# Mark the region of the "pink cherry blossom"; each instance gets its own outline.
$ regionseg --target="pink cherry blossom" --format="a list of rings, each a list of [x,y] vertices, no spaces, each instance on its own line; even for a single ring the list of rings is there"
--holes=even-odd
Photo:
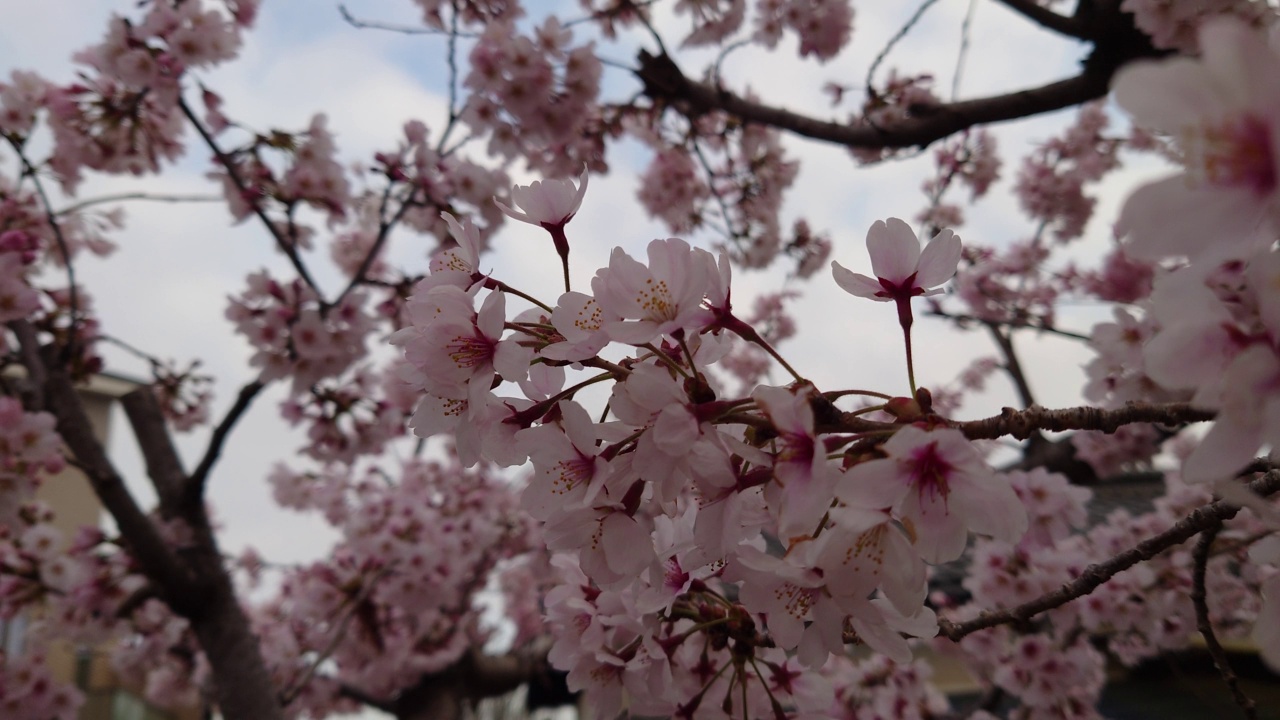
[[[877,508],[890,507],[916,537],[916,548],[925,562],[938,563],[956,559],[963,552],[969,531],[990,535],[1006,542],[1016,542],[1027,529],[1027,514],[1007,480],[996,475],[959,431],[953,429],[923,430],[911,425],[898,430],[883,446],[886,458],[864,462],[847,471],[837,490],[839,497],[851,505]]]
[[[1203,252],[1270,242],[1271,236],[1256,237],[1259,223],[1280,219],[1280,151],[1276,129],[1280,119],[1280,60],[1262,32],[1250,28],[1232,17],[1209,19],[1200,29],[1201,58],[1178,57],[1156,62],[1135,63],[1119,71],[1113,83],[1116,101],[1132,115],[1136,123],[1178,137],[1186,171],[1139,188],[1126,200],[1116,227],[1117,234],[1129,238],[1128,252],[1137,258],[1150,259],[1168,256],[1196,256]]]
[[[912,297],[937,295],[944,291],[939,287],[955,274],[961,251],[961,240],[950,230],[941,230],[922,251],[917,236],[905,222],[897,218],[890,218],[886,221],[876,221],[868,231],[867,244],[875,279],[848,270],[836,262],[832,263],[834,278],[840,287],[851,294],[883,302],[905,302]]]
[[[609,266],[598,271],[592,282],[593,294],[603,311],[623,319],[607,323],[605,329],[614,341],[635,345],[652,342],[665,335],[675,337],[701,329],[711,320],[711,313],[703,307],[703,302],[719,276],[714,256],[704,250],[692,248],[682,239],[653,240],[648,247],[649,263],[647,267],[616,247],[611,255]]]
[[[521,209],[517,210],[500,201],[494,201],[504,213],[513,219],[549,229],[567,224],[579,210],[588,185],[588,171],[584,167],[576,188],[571,180],[562,179],[535,181],[526,186],[515,186],[511,192],[512,203]]]

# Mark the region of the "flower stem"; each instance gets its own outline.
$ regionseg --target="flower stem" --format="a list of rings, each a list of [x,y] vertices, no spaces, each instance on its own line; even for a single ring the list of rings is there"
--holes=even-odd
[[[900,325],[903,331],[909,382],[912,399],[916,394],[917,388],[914,373],[911,330],[913,323],[913,317],[910,302],[910,296],[895,297]]]

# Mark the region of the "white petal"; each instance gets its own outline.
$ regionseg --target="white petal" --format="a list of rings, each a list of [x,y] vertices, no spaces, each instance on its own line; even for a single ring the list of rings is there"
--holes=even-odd
[[[1220,249],[1223,244],[1236,244],[1250,240],[1254,229],[1263,218],[1267,208],[1251,191],[1188,187],[1186,175],[1177,175],[1142,186],[1131,194],[1122,208],[1116,226],[1117,236],[1128,236],[1130,241],[1125,249],[1133,258],[1151,260],[1175,256],[1194,257],[1209,249]]]
[[[833,277],[839,287],[851,294],[857,296],[885,302],[889,302],[892,298],[876,295],[885,292],[884,288],[878,281],[861,274],[854,273],[843,267],[838,262],[832,261],[832,268]]]
[[[952,278],[955,274],[962,250],[962,241],[952,230],[942,230],[925,248],[920,256],[916,285],[922,288],[930,288],[941,285]]]
[[[1213,80],[1199,61],[1189,58],[1173,58],[1168,60],[1135,62],[1121,69],[1114,78],[1112,88],[1116,102],[1132,115],[1137,124],[1170,134],[1178,133],[1188,125],[1202,122],[1207,110],[1221,106],[1221,98]]]
[[[899,283],[916,272],[920,253],[919,241],[914,232],[905,222],[897,218],[890,218],[885,221],[876,221],[868,231],[867,244],[874,272],[877,277]]]

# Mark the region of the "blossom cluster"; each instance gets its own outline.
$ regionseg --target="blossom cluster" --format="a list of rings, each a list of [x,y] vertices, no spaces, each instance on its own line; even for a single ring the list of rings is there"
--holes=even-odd
[[[961,433],[928,409],[927,393],[889,403],[902,419],[866,435],[839,433],[843,414],[807,380],[784,386],[758,385],[745,397],[723,396],[711,371],[737,341],[750,342],[782,361],[758,331],[732,313],[730,261],[671,237],[650,242],[645,263],[618,247],[590,282],[591,294],[567,290],[556,303],[509,314],[508,298],[534,299],[478,272],[462,254],[442,257],[407,302],[408,325],[391,338],[405,352],[405,379],[423,395],[410,423],[420,437],[453,429],[463,463],[533,464],[522,505],[539,521],[563,580],[547,597],[547,615],[559,632],[551,658],[605,715],[624,704],[641,713],[692,712],[708,694],[745,691],[748,704],[784,701],[792,707],[825,707],[832,698],[827,691],[785,680],[801,666],[819,668],[848,641],[863,642],[903,663],[911,658],[906,636],[929,637],[937,632],[933,611],[926,606],[926,564],[959,558],[972,531],[1016,543],[1026,528],[1026,516],[1009,481],[996,474]],[[876,280],[836,267],[836,280],[851,293],[894,303],[908,330],[911,297],[934,293],[954,272],[961,253],[959,238],[946,231],[924,248],[904,224],[893,218],[868,234]],[[547,229],[558,245],[587,183],[565,183],[537,188],[538,201],[508,214]],[[611,381],[605,420],[593,420],[590,386]],[[475,244],[469,228],[449,217],[461,250]],[[758,658],[761,666],[726,674],[734,655]],[[569,387],[565,365],[593,373]]]

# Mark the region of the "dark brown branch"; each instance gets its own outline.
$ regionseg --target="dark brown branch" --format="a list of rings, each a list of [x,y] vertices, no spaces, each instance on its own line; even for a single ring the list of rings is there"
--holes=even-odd
[[[7,324],[18,340],[18,358],[27,371],[27,379],[19,386],[24,406],[29,411],[40,411],[45,409],[43,389],[48,376],[40,359],[38,338],[35,328],[26,321],[16,321]]]
[[[142,387],[121,397],[121,403],[132,428],[145,461],[147,472],[160,499],[162,514],[169,518],[175,514],[183,487],[187,478],[180,459],[174,447],[159,404],[150,387]]]
[[[441,672],[423,677],[421,681],[399,695],[394,702],[392,712],[402,720],[453,720],[460,717],[464,702],[503,695],[514,690],[548,668],[544,651],[498,655],[487,655],[473,648],[453,665]]]
[[[1081,407],[1053,410],[1035,406],[1019,411],[1006,407],[999,415],[980,420],[955,423],[955,427],[959,429],[970,439],[995,439],[1006,436],[1024,440],[1039,431],[1095,430],[1110,433],[1122,426],[1135,423],[1152,423],[1168,425],[1178,425],[1212,420],[1217,414],[1213,411],[1196,408],[1186,403],[1132,404],[1116,409]]]
[[[52,232],[62,258],[66,271],[68,286],[68,341],[61,351],[68,357],[75,354],[78,345],[79,321],[79,286],[70,254],[70,250],[55,211],[36,170],[26,155],[22,144],[12,137],[5,135],[24,169],[24,173],[31,178],[45,215],[45,219]]]
[[[179,98],[179,107],[223,168],[239,193],[243,196],[255,214],[275,240],[277,245],[290,261],[301,279],[319,295],[320,290],[311,276],[298,252],[295,244],[285,237],[267,215],[265,211],[257,201],[237,171],[233,159],[220,148],[216,141],[183,99]]]
[[[1231,692],[1233,697],[1248,720],[1258,720],[1254,701],[1245,694],[1213,629],[1208,604],[1206,582],[1207,565],[1212,546],[1222,527],[1222,520],[1217,520],[1204,530],[1192,553],[1193,569],[1191,598],[1195,609],[1197,625],[1216,668]]]
[[[263,382],[255,380],[242,387],[233,406],[212,433],[209,444],[203,457],[185,485],[183,503],[187,506],[197,505],[202,502],[209,475],[220,455],[227,438],[235,425],[248,409],[256,397],[265,386]]]
[[[1004,333],[997,324],[984,321],[984,325],[1004,356],[1003,368],[1009,376],[1014,385],[1024,409],[1035,405],[1035,401],[1025,374],[1013,345],[1011,336]]]
[[[161,585],[167,598],[191,592],[195,583],[172,553],[152,522],[141,509],[112,464],[94,433],[92,424],[66,370],[58,364],[53,347],[40,348],[36,367],[28,367],[29,377],[45,376],[46,380],[43,387],[45,406],[57,419],[56,429],[82,469],[99,499],[115,521],[130,551],[146,575]],[[19,332],[19,336],[34,340],[34,333]],[[29,358],[31,348],[23,348]]]
[[[1101,563],[1090,565],[1073,581],[1052,592],[1012,608],[1000,611],[985,613],[970,621],[954,623],[944,619],[939,620],[940,634],[955,642],[976,631],[1004,624],[1025,623],[1041,613],[1061,606],[1073,600],[1088,594],[1117,574],[1139,563],[1150,559],[1206,530],[1234,517],[1240,508],[1224,501],[1217,501],[1196,509],[1168,529]],[[1249,484],[1250,490],[1261,496],[1268,496],[1280,490],[1280,471],[1273,470]]]
[[[1148,38],[1133,27],[1132,16],[1120,11],[1118,7],[1097,8],[1089,18],[1079,20],[1095,46],[1078,75],[1036,87],[983,98],[911,108],[913,116],[890,126],[853,125],[822,120],[747,99],[727,90],[689,79],[668,55],[640,52],[635,76],[643,83],[644,94],[658,102],[666,103],[692,118],[710,112],[725,112],[747,123],[764,125],[852,148],[898,148],[923,147],[970,127],[1028,117],[1085,103],[1106,96],[1113,74],[1128,61],[1162,54],[1151,46]]]
[[[890,126],[853,125],[821,120],[740,97],[728,91],[692,81],[685,77],[669,58],[649,55],[642,51],[637,76],[645,85],[645,93],[652,98],[670,102],[687,115],[695,116],[712,111],[723,111],[746,122],[770,126],[814,139],[857,148],[898,148],[923,147],[972,126],[1013,120],[1074,106],[1105,96],[1108,91],[1111,73],[1083,72],[1076,77],[1006,94],[944,104],[918,110],[916,116]]]
[[[998,0],[1001,4],[1046,29],[1074,38],[1085,40],[1090,38],[1088,29],[1077,16],[1068,17],[1055,12],[1032,0]]]

